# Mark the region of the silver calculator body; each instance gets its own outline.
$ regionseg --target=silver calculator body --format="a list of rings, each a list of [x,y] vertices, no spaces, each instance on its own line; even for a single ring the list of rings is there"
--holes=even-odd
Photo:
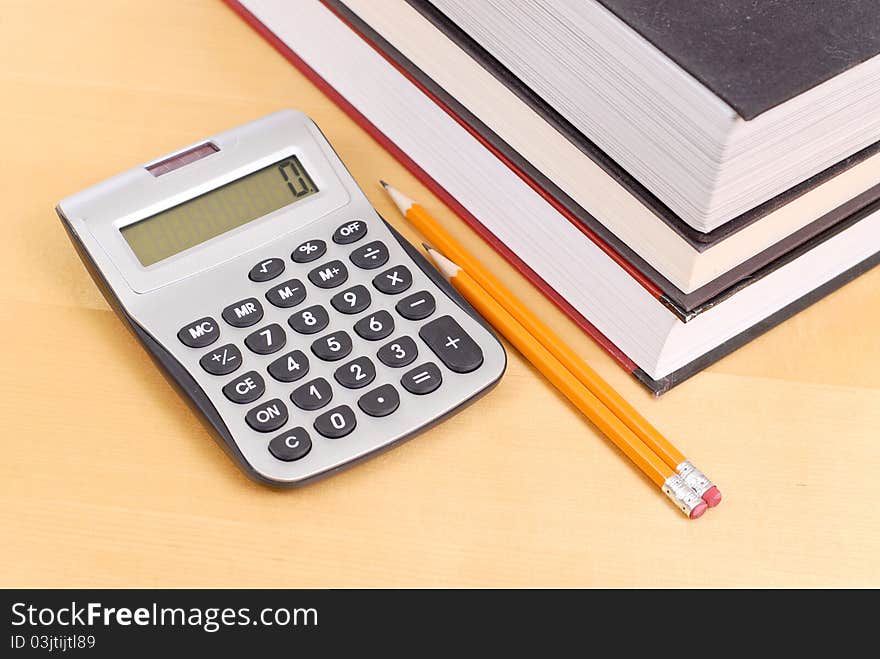
[[[330,473],[391,446],[440,421],[486,392],[499,380],[507,364],[504,349],[471,308],[428,263],[379,216],[316,125],[302,113],[284,110],[215,136],[107,180],[61,201],[56,209],[79,254],[113,307],[236,462],[254,479],[276,485],[297,485]],[[273,186],[287,184],[295,201],[203,240],[183,226],[173,226],[172,239],[132,239],[156,217],[169,226],[186,221],[186,202],[205,199],[216,190],[234,191],[236,183],[262,171]],[[349,292],[359,285],[368,291],[369,303]],[[339,358],[329,351],[342,343],[345,356]],[[406,337],[405,349],[391,344]],[[272,166],[293,158],[274,173]],[[360,369],[346,365],[360,359]],[[280,359],[298,351],[295,359]]]

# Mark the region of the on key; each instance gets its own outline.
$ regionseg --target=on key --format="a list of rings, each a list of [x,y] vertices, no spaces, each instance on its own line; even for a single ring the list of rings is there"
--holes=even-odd
[[[259,432],[270,432],[276,430],[284,425],[288,419],[288,411],[286,406],[281,400],[276,398],[265,402],[247,412],[245,419],[248,425],[253,429]]]
[[[483,362],[483,354],[481,349],[476,343],[451,316],[447,315],[438,318],[424,325],[419,331],[419,335],[449,370],[459,373],[469,373],[480,367]]]

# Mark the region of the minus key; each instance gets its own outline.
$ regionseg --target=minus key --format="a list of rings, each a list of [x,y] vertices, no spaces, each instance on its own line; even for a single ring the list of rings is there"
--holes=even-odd
[[[400,300],[397,304],[395,308],[400,315],[409,320],[422,320],[433,314],[436,308],[435,300],[432,294],[427,291],[421,291],[410,295]]]

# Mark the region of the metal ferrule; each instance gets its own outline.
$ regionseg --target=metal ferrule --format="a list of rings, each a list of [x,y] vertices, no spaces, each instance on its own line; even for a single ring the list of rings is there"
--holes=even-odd
[[[703,503],[701,498],[685,481],[680,475],[676,474],[666,479],[662,487],[662,490],[684,514],[689,517],[694,508]]]
[[[697,495],[701,497],[708,490],[713,487],[712,481],[707,477],[689,461],[687,460],[679,464],[677,468],[678,475],[684,480],[687,485],[695,491]]]

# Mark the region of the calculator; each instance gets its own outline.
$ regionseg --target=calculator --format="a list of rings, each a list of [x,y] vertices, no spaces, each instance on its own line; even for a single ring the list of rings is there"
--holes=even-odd
[[[314,122],[300,112],[284,110],[212,137],[114,177],[60,201],[56,210],[78,253],[115,311],[232,457],[252,478],[273,485],[298,485],[333,472],[390,447],[447,418],[494,387],[506,368],[506,355],[502,345],[474,311],[431,265],[377,213]]]

